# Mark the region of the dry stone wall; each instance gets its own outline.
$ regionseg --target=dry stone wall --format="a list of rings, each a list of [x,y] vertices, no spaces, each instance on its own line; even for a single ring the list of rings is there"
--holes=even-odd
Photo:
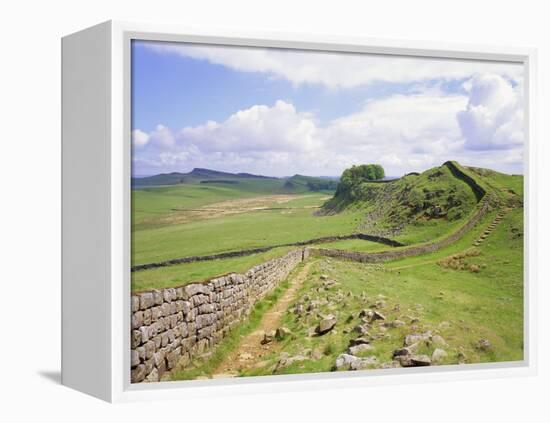
[[[279,258],[274,259],[252,268],[244,274],[233,273],[212,279],[202,283],[193,283],[180,287],[134,293],[131,298],[131,383],[159,381],[164,373],[172,369],[178,364],[185,366],[193,357],[202,355],[211,350],[239,323],[249,314],[254,304],[275,288],[299,263],[307,258],[308,250],[296,249]]]
[[[309,254],[332,257],[367,263],[374,263],[381,262],[414,256],[421,254],[430,253],[452,244],[462,237],[468,231],[473,228],[488,211],[491,203],[491,197],[487,196],[480,202],[479,207],[472,217],[458,230],[447,237],[442,239],[425,244],[406,248],[375,253],[367,253],[357,252],[335,249],[309,249]]]

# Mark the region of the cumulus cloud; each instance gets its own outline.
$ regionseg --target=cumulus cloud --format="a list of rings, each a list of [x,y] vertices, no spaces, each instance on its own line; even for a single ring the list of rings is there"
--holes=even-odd
[[[312,115],[308,113],[298,113],[292,104],[278,100],[272,108],[265,105],[254,105],[248,109],[239,111],[232,115],[225,121],[221,123],[210,121],[202,125],[194,127],[187,127],[181,130],[177,137],[179,144],[193,145],[205,152],[235,152],[246,151],[250,152],[265,151],[308,151],[316,147],[316,136],[317,128]]]
[[[501,76],[493,74],[478,74],[465,83],[465,87],[469,95],[469,99],[466,110],[459,112],[457,116],[464,139],[466,148],[473,150],[497,150],[517,148],[523,144],[524,135],[523,103],[521,85],[512,86],[512,84]]]
[[[273,106],[259,105],[237,112],[221,123],[210,121],[198,126],[184,128],[174,135],[168,128],[160,125],[148,135],[151,142],[137,154],[142,158],[149,158],[148,165],[156,161],[159,168],[188,169],[195,167],[214,167],[219,169],[237,171],[251,171],[280,176],[298,172],[314,174],[339,174],[343,168],[359,163],[376,161],[386,166],[389,171],[400,172],[436,164],[460,143],[460,133],[455,117],[457,111],[466,106],[467,98],[459,96],[442,97],[426,95],[398,96],[370,102],[359,112],[333,121],[322,127],[311,113],[298,112],[292,104],[279,100]],[[165,137],[170,138],[169,148],[163,148],[159,140]]]
[[[377,82],[408,83],[437,79],[448,80],[459,80],[471,77],[475,72],[497,73],[519,81],[522,76],[522,66],[518,64],[473,61],[441,60],[430,58],[421,58],[328,52],[267,48],[237,47],[159,42],[140,42],[140,44],[159,53],[179,55],[185,57],[203,60],[239,71],[264,73],[287,80],[296,85],[305,84],[320,84],[332,89],[356,87]]]
[[[133,133],[134,145],[139,146],[134,153],[134,162],[145,174],[163,171],[188,171],[194,167],[207,167],[225,171],[248,172],[278,176],[300,173],[315,175],[339,175],[343,169],[353,164],[376,162],[382,164],[389,175],[399,175],[412,171],[420,171],[452,159],[468,165],[486,167],[512,172],[522,172],[523,123],[521,87],[498,75],[479,74],[467,81],[463,94],[446,94],[438,90],[415,91],[407,95],[399,94],[369,101],[357,112],[321,124],[313,113],[298,110],[288,101],[278,100],[272,105],[257,105],[236,112],[223,121],[207,121],[200,125],[187,127],[174,131],[161,124],[149,133],[136,129]]]
[[[132,145],[139,148],[144,146],[148,143],[149,139],[149,134],[138,129],[136,129],[132,131]]]

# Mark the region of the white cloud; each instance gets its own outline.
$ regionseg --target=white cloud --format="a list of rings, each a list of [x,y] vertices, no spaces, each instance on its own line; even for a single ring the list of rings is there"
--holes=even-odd
[[[162,124],[158,124],[155,129],[155,130],[150,133],[149,136],[150,143],[154,145],[155,147],[160,148],[168,149],[175,146],[176,142],[175,138],[171,130],[163,125]]]
[[[473,61],[441,60],[430,58],[419,58],[343,53],[278,49],[187,44],[183,43],[142,42],[142,44],[159,53],[172,54],[203,60],[239,71],[264,73],[287,80],[296,85],[305,84],[321,84],[332,89],[341,88],[350,88],[382,81],[395,83],[418,82],[436,79],[449,80],[466,79],[479,72],[504,75],[517,81],[521,80],[523,70],[520,64]]]
[[[522,86],[513,87],[511,83],[498,75],[492,74],[480,74],[475,76],[464,85],[469,94],[469,100],[466,110],[459,112],[457,116],[463,135],[466,141],[466,148],[477,150],[510,149],[523,145],[524,133]]]
[[[448,95],[434,90],[406,95],[396,95],[367,102],[360,111],[331,121],[321,126],[313,113],[299,111],[290,103],[280,100],[271,106],[257,105],[237,112],[220,122],[208,121],[201,125],[184,128],[175,133],[160,124],[153,132],[133,137],[148,138],[148,142],[135,152],[136,163],[149,172],[162,171],[188,171],[195,167],[204,167],[236,172],[248,172],[279,176],[301,173],[316,175],[338,175],[345,168],[353,164],[376,162],[382,164],[389,175],[399,175],[412,171],[421,171],[452,159],[468,165],[486,167],[516,173],[522,171],[521,161],[523,137],[521,112],[522,102],[518,87],[514,87],[504,79],[490,74],[473,77],[467,84],[467,95]]]
[[[144,146],[148,143],[149,139],[149,134],[146,133],[138,129],[136,129],[132,131],[132,144],[137,147],[139,148]]]
[[[313,149],[316,145],[316,135],[317,129],[311,113],[298,113],[293,105],[280,100],[272,107],[264,105],[256,105],[231,115],[227,120],[221,123],[210,121],[202,125],[194,127],[186,127],[179,132],[177,139],[180,144],[187,145],[192,144],[204,152],[277,151],[307,151]]]

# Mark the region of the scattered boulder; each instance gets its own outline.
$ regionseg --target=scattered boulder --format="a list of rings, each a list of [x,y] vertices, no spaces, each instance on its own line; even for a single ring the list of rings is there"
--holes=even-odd
[[[417,342],[428,341],[430,340],[432,335],[430,331],[420,334],[410,334],[406,336],[404,341],[404,345],[407,346],[417,343]]]
[[[395,320],[393,321],[384,323],[384,326],[390,328],[397,328],[406,325],[406,323],[400,320]]]
[[[436,348],[433,352],[432,354],[431,361],[435,363],[438,363],[444,360],[448,355],[446,351],[442,349],[438,348]]]
[[[385,369],[396,368],[400,367],[400,365],[399,361],[395,360],[391,360],[393,361],[383,363],[378,367],[381,369]]]
[[[378,364],[378,360],[376,356],[369,356],[371,357],[359,358],[355,361],[351,363],[350,368],[352,370],[362,370],[367,369],[373,366]]]
[[[262,345],[268,344],[274,340],[276,336],[276,332],[272,330],[273,331],[266,332],[265,331],[264,336],[261,342]]]
[[[373,349],[373,347],[369,344],[357,344],[359,345],[352,346],[348,348],[348,353],[352,355],[357,355]]]
[[[386,319],[385,316],[377,311],[373,311],[371,319],[372,321],[379,320],[384,320]]]
[[[316,329],[316,333],[320,335],[322,335],[332,330],[338,321],[334,315],[328,315],[323,318],[319,323],[319,324]]]
[[[282,353],[280,359],[275,368],[275,372],[276,371],[289,366],[294,363],[304,361],[308,358],[303,355],[290,356],[288,353]]]
[[[377,358],[374,356],[364,358],[360,358],[353,355],[347,354],[341,354],[337,357],[334,368],[337,370],[362,370],[377,364],[378,362]]]
[[[320,279],[323,280],[328,280],[328,276],[326,274],[322,274],[321,276],[320,274]]]
[[[480,339],[476,344],[476,348],[477,350],[485,352],[491,350],[492,346],[489,340],[485,339]]]
[[[366,344],[370,344],[370,340],[368,338],[364,337],[359,337],[349,341],[349,345],[350,347],[358,345]]]
[[[305,312],[303,304],[297,304],[294,309],[294,314],[300,316]]]
[[[364,325],[359,325],[353,328],[354,332],[358,333],[361,335],[369,335],[368,329],[369,331],[369,326],[366,324],[362,324]]]
[[[335,369],[338,370],[348,370],[351,368],[351,364],[355,361],[360,359],[359,358],[349,354],[340,354],[336,359],[335,365]]]
[[[369,312],[371,316],[372,315],[372,311],[367,309],[362,309],[359,313],[359,317],[370,317],[369,314]]]
[[[399,356],[399,360],[402,367],[410,367],[431,366],[431,358],[426,355],[406,355],[404,356]]]
[[[281,340],[291,334],[291,331],[286,327],[280,327],[279,329],[278,327],[275,333],[275,338],[279,340]]]

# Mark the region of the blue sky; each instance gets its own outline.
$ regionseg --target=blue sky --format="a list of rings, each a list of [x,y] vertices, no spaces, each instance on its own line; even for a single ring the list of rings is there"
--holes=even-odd
[[[229,171],[250,172],[281,176],[299,173],[317,175],[337,175],[351,164],[378,162],[385,167],[388,174],[397,175],[413,170],[423,170],[453,158],[470,165],[485,166],[516,173],[521,173],[523,134],[522,68],[518,65],[434,60],[297,51],[134,41],[132,49],[132,96],[133,174],[142,175],[176,171],[186,172],[197,166]]]

